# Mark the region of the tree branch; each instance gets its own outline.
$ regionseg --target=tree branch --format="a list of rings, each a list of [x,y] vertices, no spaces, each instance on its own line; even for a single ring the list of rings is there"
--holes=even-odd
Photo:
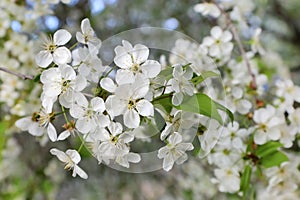
[[[18,77],[24,80],[28,80],[27,79],[31,80],[35,77],[27,75],[26,75],[16,72],[10,70],[6,68],[0,67],[0,71],[2,71]]]
[[[248,71],[252,79],[251,88],[255,89],[257,88],[256,79],[254,74],[251,68],[251,66],[248,58],[247,57],[245,50],[242,44],[241,40],[235,27],[228,13],[222,8],[221,8],[219,4],[215,2],[215,4],[221,12],[225,17],[228,25],[233,35],[234,39],[237,43],[239,50],[242,56],[244,61],[245,61],[247,68]]]

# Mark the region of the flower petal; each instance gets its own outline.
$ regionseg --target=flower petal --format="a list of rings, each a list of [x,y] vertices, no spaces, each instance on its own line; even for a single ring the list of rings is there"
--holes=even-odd
[[[106,78],[101,79],[100,84],[102,88],[109,92],[113,93],[115,91],[116,87],[116,86],[113,81],[112,79],[106,77]]]
[[[139,126],[140,122],[140,118],[138,113],[133,109],[127,109],[125,113],[123,118],[125,126],[127,126],[129,128],[137,128]]]
[[[71,54],[70,50],[65,47],[60,47],[56,49],[53,54],[53,60],[55,64],[60,65],[69,63],[71,60]]]
[[[159,74],[161,70],[161,66],[160,63],[154,60],[147,60],[141,67],[141,69],[146,76],[146,77],[150,78],[154,78],[155,77]]]
[[[57,133],[55,127],[51,124],[53,123],[49,123],[48,125],[47,132],[49,137],[52,142],[55,142],[57,139]]]
[[[43,68],[45,68],[49,66],[52,62],[53,61],[53,57],[51,53],[49,51],[43,50],[45,51],[40,51],[35,57],[35,61],[37,65]]]
[[[69,42],[72,36],[71,35],[68,31],[64,29],[59,29],[61,30],[56,31],[53,36],[53,40],[55,44],[61,46],[59,45],[64,45],[68,42]]]
[[[137,102],[139,103],[136,104],[136,108],[139,114],[143,116],[153,116],[154,114],[154,109],[153,105],[148,101],[143,99]]]

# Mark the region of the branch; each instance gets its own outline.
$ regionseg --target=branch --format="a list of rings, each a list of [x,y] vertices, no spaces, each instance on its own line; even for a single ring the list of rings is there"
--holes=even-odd
[[[0,67],[0,71],[1,71],[11,74],[20,78],[24,80],[28,80],[27,79],[31,80],[35,77],[27,75],[26,75],[16,72],[10,70],[6,68]]]
[[[245,61],[248,71],[252,79],[251,88],[255,89],[257,88],[256,79],[254,74],[251,68],[250,63],[246,55],[246,53],[241,41],[241,40],[235,27],[228,13],[222,8],[220,6],[218,3],[214,3],[225,17],[228,25],[232,33],[234,38],[237,43],[239,50],[242,56],[244,61]]]

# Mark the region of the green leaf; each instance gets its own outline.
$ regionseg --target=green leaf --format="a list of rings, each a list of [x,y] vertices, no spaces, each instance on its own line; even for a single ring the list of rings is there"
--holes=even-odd
[[[273,166],[278,166],[282,163],[286,161],[288,161],[288,157],[282,152],[278,151],[271,154],[268,154],[268,155],[261,158],[261,165],[266,168],[275,167]]]
[[[162,109],[166,111],[168,113],[170,113],[172,109],[173,106],[171,101],[172,97],[172,96],[169,95],[171,94],[165,94],[153,100],[152,102],[156,108]]]
[[[156,125],[157,129],[160,131],[162,131],[166,124],[164,119],[160,113],[155,109],[154,110],[154,118]]]
[[[2,160],[2,152],[4,148],[6,140],[5,133],[6,128],[7,130],[8,123],[5,121],[1,121],[0,124],[0,163]]]
[[[168,81],[169,80],[173,77],[172,72],[173,74],[173,67],[167,67],[167,68],[163,70],[159,73],[159,77],[160,76],[164,78],[164,80]]]
[[[226,112],[229,117],[231,122],[235,121],[234,120],[234,115],[233,114],[229,109],[217,102],[213,102],[216,104],[217,109],[221,110],[225,112]]]
[[[218,112],[216,104],[211,98],[206,95],[202,93],[198,93],[190,97],[186,95],[181,105],[177,106],[173,106],[176,108],[184,111],[201,114],[207,116],[216,120],[221,124],[223,124],[223,121],[219,113]]]
[[[243,195],[246,195],[250,185],[250,181],[252,172],[252,169],[250,165],[246,165],[244,169],[244,171],[241,177],[240,188],[241,191],[243,191]]]
[[[259,157],[261,157],[261,158],[269,155],[274,153],[278,151],[278,148],[282,146],[283,145],[279,142],[270,141],[268,142],[263,145],[258,146],[254,153]]]
[[[194,77],[191,81],[192,81],[194,85],[197,85],[201,83],[206,79],[210,77],[217,77],[221,75],[211,71],[205,71],[207,72],[204,72],[199,76]]]

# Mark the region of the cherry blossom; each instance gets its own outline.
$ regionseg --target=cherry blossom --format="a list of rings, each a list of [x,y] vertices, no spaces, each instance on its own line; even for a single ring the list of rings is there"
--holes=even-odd
[[[69,63],[71,60],[71,54],[70,50],[63,46],[64,45],[69,42],[71,38],[71,35],[67,30],[61,29],[54,33],[53,38],[48,38],[44,45],[44,50],[40,51],[36,56],[35,58],[36,62],[40,67],[45,68],[47,67],[53,62],[58,65]]]
[[[55,148],[52,148],[50,151],[51,154],[57,156],[58,159],[62,162],[66,164],[65,167],[65,169],[69,170],[73,169],[72,177],[76,177],[76,175],[78,175],[82,178],[87,180],[88,176],[78,165],[78,164],[81,160],[81,156],[80,155],[76,150],[70,149],[69,149],[65,152],[59,150]]]

